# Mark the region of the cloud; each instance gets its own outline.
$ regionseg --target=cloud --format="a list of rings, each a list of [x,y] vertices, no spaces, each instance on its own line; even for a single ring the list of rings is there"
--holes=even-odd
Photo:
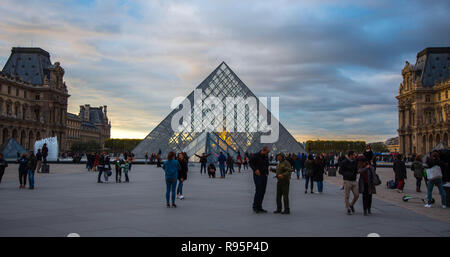
[[[396,96],[401,78],[400,72],[405,60],[414,61],[417,52],[428,46],[444,46],[450,42],[448,27],[450,22],[448,1],[324,1],[175,1],[129,1],[117,0],[79,1],[71,0],[61,1],[3,0],[0,9],[0,62],[5,63],[12,46],[39,46],[50,52],[54,61],[60,61],[66,71],[65,79],[70,87],[69,110],[77,113],[80,104],[109,105],[109,115],[113,123],[113,137],[131,137],[148,134],[170,111],[170,102],[173,97],[188,94],[222,61],[226,62],[257,96],[280,96],[280,120],[301,141],[305,138],[355,138],[371,140],[381,140],[395,135],[397,126]]]

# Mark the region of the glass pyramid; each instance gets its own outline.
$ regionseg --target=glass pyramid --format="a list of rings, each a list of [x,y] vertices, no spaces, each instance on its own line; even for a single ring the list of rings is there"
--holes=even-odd
[[[198,119],[191,118],[191,124],[186,122],[181,132],[175,132],[172,128],[171,124],[172,118],[180,109],[174,109],[169,115],[146,136],[144,140],[133,149],[133,152],[137,158],[143,158],[146,152],[151,153],[158,153],[160,150],[163,158],[171,151],[180,152],[186,152],[191,158],[194,154],[211,153],[210,162],[221,151],[229,154],[235,157],[238,151],[242,156],[245,151],[250,153],[259,151],[264,146],[269,146],[272,153],[284,152],[285,153],[301,153],[305,151],[302,145],[286,130],[282,124],[279,124],[279,134],[278,141],[271,143],[261,143],[260,136],[268,134],[261,132],[252,132],[245,130],[247,132],[233,132],[218,128],[213,131],[204,131],[200,132],[187,128],[190,126],[199,126]],[[196,89],[202,90],[202,101],[209,96],[214,96],[224,100],[227,97],[242,97],[242,99],[249,97],[255,97],[259,106],[259,100],[229,67],[223,61]],[[233,115],[236,120],[236,126],[243,124],[247,127],[252,119],[251,115],[258,116],[258,112],[247,110],[251,107],[246,107],[246,115],[238,115],[233,109],[233,114],[227,113],[224,109],[224,116]],[[194,102],[194,90],[186,97],[191,103],[191,112],[194,113],[194,107],[197,102]],[[262,108],[268,113],[267,117],[271,117],[272,122],[278,122],[264,106]],[[205,110],[202,110],[203,120],[206,116]]]

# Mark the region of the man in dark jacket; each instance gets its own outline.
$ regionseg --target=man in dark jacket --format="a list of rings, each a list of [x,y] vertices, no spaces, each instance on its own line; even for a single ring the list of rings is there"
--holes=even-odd
[[[356,183],[357,175],[357,166],[356,155],[354,151],[349,151],[346,159],[342,160],[339,164],[340,165],[339,169],[339,173],[343,176],[344,184],[345,206],[347,210],[347,214],[350,215],[355,212],[354,205],[359,197],[359,189],[357,181]],[[349,203],[350,191],[353,193],[353,200]]]
[[[402,155],[398,154],[400,155],[397,155],[396,159],[393,164],[393,168],[395,176],[395,180],[397,183],[397,191],[402,194],[405,183],[404,179],[405,180],[407,177],[407,172],[405,163],[402,158]]]
[[[47,164],[48,148],[46,143],[45,142],[42,148],[42,152],[43,162],[45,164]]]
[[[2,179],[2,178],[4,174],[4,172],[6,168],[7,166],[8,168],[8,164],[7,162],[4,158],[3,154],[1,152],[0,154],[0,184]]]
[[[225,178],[225,164],[227,159],[223,153],[221,151],[218,157],[219,167],[221,175],[221,178]]]
[[[37,163],[37,160],[33,152],[34,151],[29,151],[29,155],[28,159],[27,168],[29,184],[29,189],[34,189],[34,175]]]
[[[269,168],[269,164],[268,155],[270,150],[266,145],[262,150],[251,157],[250,162],[250,166],[253,171],[253,175],[255,186],[255,192],[253,205],[253,209],[255,213],[266,213],[267,211],[262,208],[262,204],[264,196],[266,190],[267,182],[269,171],[268,166]]]
[[[101,180],[101,176],[104,171],[105,167],[105,159],[106,153],[102,153],[99,157],[99,164],[97,168],[98,172],[98,183],[104,183]]]
[[[196,154],[193,154],[200,159],[201,168],[200,172],[202,175],[202,170],[206,175],[206,171],[207,157],[211,154],[208,154],[204,153],[200,156]]]

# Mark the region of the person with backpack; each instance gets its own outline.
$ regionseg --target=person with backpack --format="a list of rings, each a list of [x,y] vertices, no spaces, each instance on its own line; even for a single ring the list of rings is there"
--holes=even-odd
[[[407,172],[405,163],[402,158],[402,155],[400,154],[398,155],[397,156],[395,162],[394,160],[393,168],[395,176],[395,180],[397,184],[397,192],[399,193],[403,193],[403,191],[405,183],[405,179],[407,179]]]
[[[413,163],[412,164],[411,169],[413,172],[416,179],[416,192],[422,192],[421,189],[422,179],[423,181],[424,176],[424,172],[425,170],[423,166],[422,160],[422,156],[421,154],[417,154]]]
[[[362,194],[363,208],[364,216],[371,215],[372,199],[372,195],[377,193],[375,187],[377,183],[377,178],[374,166],[371,165],[369,160],[365,157],[363,157],[359,160],[358,167],[358,172],[360,175],[358,183],[359,187],[359,193]]]
[[[6,160],[4,158],[3,153],[0,152],[0,183],[1,183],[3,175],[4,175],[5,170],[8,166],[8,164]]]
[[[424,207],[428,208],[432,207],[432,194],[434,186],[438,188],[441,198],[442,208],[446,209],[446,193],[443,188],[442,171],[445,167],[445,163],[440,160],[439,152],[433,151],[427,159],[426,163],[428,167],[427,172],[427,177],[428,181],[427,188],[427,203]]]
[[[343,176],[344,184],[344,193],[345,205],[348,215],[351,215],[355,213],[354,205],[359,197],[359,187],[357,181],[356,183],[358,169],[357,171],[356,153],[353,151],[349,151],[347,157],[342,161],[340,163],[339,173]],[[353,198],[351,202],[349,202],[350,192],[354,193],[353,194]]]
[[[314,183],[313,179],[314,169],[314,164],[313,155],[311,154],[309,154],[306,161],[305,162],[305,194],[307,194],[308,189],[308,185],[310,182],[310,193],[313,194],[314,192]]]
[[[172,208],[176,208],[175,200],[176,196],[175,191],[176,193],[176,188],[178,173],[181,168],[180,163],[175,158],[175,152],[169,152],[167,159],[163,163],[163,167],[165,175],[166,187],[166,204],[167,208],[170,208],[170,197],[172,201]]]
[[[187,178],[188,168],[188,162],[184,154],[185,153],[179,153],[178,156],[178,161],[180,165],[180,169],[178,172],[177,178],[178,178],[177,197],[181,200],[185,199],[184,198],[183,191],[183,185]]]

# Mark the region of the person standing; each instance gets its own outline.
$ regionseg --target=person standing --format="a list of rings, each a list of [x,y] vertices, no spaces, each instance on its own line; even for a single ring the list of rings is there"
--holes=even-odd
[[[125,183],[129,183],[129,177],[128,173],[129,169],[129,165],[128,160],[122,160],[121,163],[121,167],[125,176]]]
[[[37,151],[36,156],[37,164],[36,169],[37,173],[40,173],[41,172],[42,160],[42,156],[41,149],[38,149],[38,153]]]
[[[8,164],[6,160],[4,158],[3,153],[0,152],[0,183],[1,183],[3,175],[4,175],[5,170],[8,166]]]
[[[184,198],[183,191],[183,187],[184,183],[187,178],[188,168],[188,162],[183,153],[179,153],[178,156],[178,161],[180,165],[180,169],[177,176],[178,179],[177,196],[180,200],[183,200]]]
[[[400,154],[398,155],[397,156],[395,162],[394,160],[393,168],[395,176],[395,180],[397,183],[397,192],[399,193],[403,193],[404,186],[405,184],[405,180],[407,177],[407,172],[405,163],[402,158],[402,155]]]
[[[291,164],[286,160],[284,155],[280,153],[277,156],[278,164],[275,169],[271,168],[271,171],[276,173],[277,180],[277,191],[276,198],[277,208],[273,213],[290,214],[289,197],[289,188],[291,176]],[[282,197],[283,199],[284,206],[284,210],[282,213]]]
[[[416,179],[416,192],[421,192],[421,186],[424,175],[424,169],[422,161],[422,156],[421,154],[417,154],[413,163],[412,164],[411,169],[413,172],[414,176]]]
[[[148,164],[148,160],[149,156],[148,157],[148,152],[146,152],[145,155],[145,164]]]
[[[301,175],[302,169],[302,161],[301,156],[295,155],[294,156],[294,166],[297,177],[298,181],[299,180]]]
[[[45,142],[42,148],[42,152],[43,162],[45,164],[47,164],[48,148],[46,143]]]
[[[121,162],[118,155],[117,157],[116,155],[115,164],[115,179],[116,183],[121,183],[121,177],[122,173]]]
[[[268,170],[269,164],[268,155],[270,151],[269,147],[265,146],[265,147],[258,152],[259,153],[254,154],[250,160],[250,166],[253,171],[253,176],[255,187],[255,191],[253,205],[253,211],[256,213],[266,213],[267,211],[262,208],[262,204],[264,197],[267,185],[268,174]]]
[[[375,180],[376,174],[374,166],[370,164],[370,159],[369,161],[366,157],[362,157],[358,164],[358,173],[360,174],[358,183],[359,187],[359,192],[362,196],[364,216],[371,215],[372,199],[372,194],[376,194],[376,190],[374,182]]]
[[[221,177],[221,178],[225,178],[225,164],[227,159],[223,153],[221,151],[218,157],[219,166]]]
[[[310,193],[313,194],[314,192],[314,187],[313,176],[315,167],[314,163],[313,156],[312,154],[309,154],[305,163],[305,194],[307,194],[308,188],[309,183],[310,185]]]
[[[317,185],[318,191],[320,194],[323,192],[323,188],[324,170],[326,165],[325,161],[327,160],[325,158],[322,154],[321,156],[317,156],[314,161],[313,170],[313,180],[316,181]]]
[[[339,171],[341,175],[343,175],[344,184],[345,206],[347,210],[347,215],[351,215],[355,213],[354,205],[359,197],[359,189],[358,185],[356,181],[357,177],[357,170],[356,153],[353,151],[349,151],[347,158],[341,161]],[[353,194],[353,200],[349,203],[350,194],[350,190]]]
[[[207,157],[211,154],[202,153],[202,155],[200,156],[196,154],[193,154],[200,159],[199,161],[201,165],[200,173],[201,175],[203,171],[206,175],[206,169]]]
[[[19,179],[20,187],[18,188],[25,188],[26,185],[28,169],[27,165],[28,161],[27,154],[25,153],[23,153],[21,157],[19,159],[19,165],[18,169],[19,173]]]
[[[105,167],[105,155],[104,153],[98,156],[98,163],[97,167],[98,175],[98,182],[96,183],[103,183],[103,181],[101,181],[101,177],[104,171]]]
[[[226,172],[229,172],[227,173],[232,174],[234,171],[234,161],[233,157],[229,154],[228,153],[227,162],[226,160],[227,168]]]
[[[438,189],[441,197],[442,207],[442,208],[446,209],[446,193],[443,188],[442,170],[446,167],[444,162],[440,160],[439,152],[435,151],[433,151],[427,159],[426,163],[427,165],[430,169],[435,168],[439,168],[441,172],[440,176],[434,177],[436,178],[432,178],[428,175],[427,193],[427,204],[424,206],[429,209],[432,205],[432,192],[435,185]]]
[[[33,190],[34,188],[34,176],[37,165],[37,160],[33,152],[34,151],[29,151],[29,154],[27,166],[27,171],[29,183],[29,189]]]
[[[166,204],[167,208],[170,208],[170,197],[172,201],[172,207],[175,208],[177,207],[175,203],[176,193],[175,195],[177,181],[178,173],[181,168],[180,164],[175,158],[175,152],[169,152],[168,156],[166,161],[163,162],[163,168],[165,173],[166,189]]]
[[[105,152],[104,157],[104,166],[103,173],[105,182],[108,183],[109,177],[112,173],[110,162],[110,158],[108,153],[107,155]]]

